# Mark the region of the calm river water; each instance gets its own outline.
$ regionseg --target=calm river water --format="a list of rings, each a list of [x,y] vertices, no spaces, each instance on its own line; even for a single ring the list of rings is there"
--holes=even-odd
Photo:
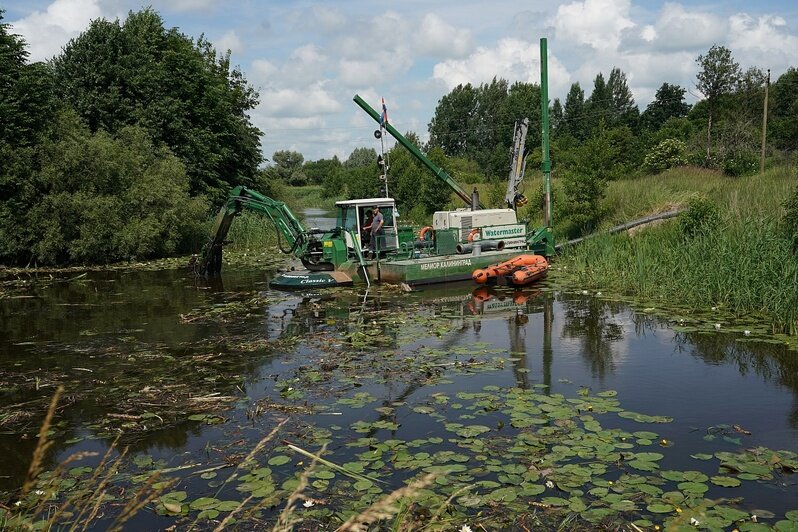
[[[253,445],[281,418],[288,417],[296,423],[289,437],[309,449],[329,439],[329,460],[343,464],[361,450],[346,444],[366,436],[376,441],[432,439],[419,450],[429,450],[448,433],[426,410],[442,395],[457,403],[458,394],[516,387],[577,398],[612,389],[625,410],[673,419],[668,423],[643,423],[620,417],[601,423],[629,431],[654,431],[666,444],[651,449],[664,455],[658,466],[664,470],[699,470],[715,476],[719,464],[694,460],[691,456],[761,447],[798,452],[798,354],[773,343],[741,342],[739,335],[675,332],[668,323],[630,310],[627,306],[587,295],[541,290],[489,291],[464,285],[437,287],[406,295],[391,289],[337,291],[301,294],[273,292],[266,288],[271,272],[256,268],[227,268],[216,281],[197,279],[187,270],[98,272],[31,278],[33,288],[21,289],[0,300],[0,457],[0,490],[14,491],[24,479],[46,403],[58,382],[66,386],[53,436],[56,443],[46,465],[51,468],[76,451],[105,451],[118,432],[141,468],[153,461],[165,468],[190,463],[223,464]],[[764,508],[778,516],[798,506],[795,473],[773,483],[749,482],[734,491],[745,511]],[[218,483],[187,474],[179,484],[192,498],[219,493]],[[418,379],[402,373],[400,364],[421,365],[431,353],[440,353]],[[483,355],[491,371],[449,371],[453,364],[477,364]],[[171,519],[146,511],[138,519],[150,526],[169,526]],[[707,497],[720,497],[725,489],[710,485]],[[479,421],[501,433],[503,421]],[[398,486],[404,472],[383,477]],[[393,359],[368,359],[369,351]],[[323,373],[334,370],[343,374],[332,379]],[[197,402],[211,406],[196,413]]]

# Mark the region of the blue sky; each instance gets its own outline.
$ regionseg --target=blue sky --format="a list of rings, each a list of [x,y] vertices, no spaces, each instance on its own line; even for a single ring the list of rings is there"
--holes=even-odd
[[[400,2],[328,1],[108,0],[7,0],[5,19],[29,42],[32,60],[45,60],[56,54],[94,18],[124,18],[128,11],[151,6],[161,14],[166,24],[194,37],[204,33],[220,50],[231,49],[233,64],[238,64],[261,95],[261,104],[250,114],[254,123],[264,131],[263,150],[266,157],[281,149],[299,150],[309,160],[336,155],[345,158],[356,146],[375,146],[372,121],[350,100],[357,92],[374,106],[384,96],[392,123],[401,131],[415,130],[424,140],[437,101],[459,83],[480,84],[498,76],[512,81],[539,82],[539,38],[548,37],[551,97],[564,97],[571,83],[579,81],[589,94],[595,74],[619,67],[626,73],[635,98],[642,111],[663,81],[687,87],[690,104],[702,96],[695,90],[696,57],[715,43],[729,47],[742,67],[770,68],[775,79],[790,66],[798,66],[798,1],[695,1],[671,2],[632,0],[547,0],[436,1],[407,0]]]

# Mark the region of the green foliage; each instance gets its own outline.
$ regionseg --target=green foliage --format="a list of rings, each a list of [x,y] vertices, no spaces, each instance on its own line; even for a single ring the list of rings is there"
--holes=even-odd
[[[713,201],[707,198],[698,196],[692,198],[688,201],[687,208],[679,217],[679,225],[681,234],[687,239],[710,235],[717,230],[721,222],[721,214],[718,205]]]
[[[791,67],[771,86],[769,118],[770,122],[768,133],[768,137],[778,149],[798,150],[798,122],[795,118],[798,114],[798,69]]]
[[[442,209],[448,202],[451,190],[434,176],[432,172],[415,159],[405,148],[398,146],[389,152],[390,170],[389,191],[396,200],[401,212],[414,210],[413,216],[424,218],[434,211]],[[426,155],[435,164],[442,167],[446,166],[446,158],[441,148],[434,148]]]
[[[644,160],[644,165],[647,170],[652,173],[658,173],[666,169],[687,164],[686,155],[687,147],[683,141],[676,139],[665,139],[649,151]]]
[[[182,163],[165,148],[155,148],[144,129],[133,126],[124,128],[114,137],[104,131],[93,134],[72,114],[61,115],[53,129],[56,133],[42,147],[42,168],[36,179],[40,198],[25,215],[27,231],[19,237],[30,239],[35,236],[31,248],[34,261],[42,263],[85,262],[104,263],[121,260],[150,258],[187,250],[199,237],[207,205],[203,198],[189,198],[189,181]]]
[[[346,189],[346,195],[347,199],[381,197],[381,183],[378,178],[376,170],[371,167],[360,166],[360,167],[348,168],[345,173]]]
[[[273,165],[267,169],[266,173],[272,179],[280,180],[292,186],[301,186],[306,184],[307,177],[304,172],[303,167],[304,158],[302,154],[295,151],[285,150],[281,150],[274,153],[272,157]]]
[[[53,96],[53,80],[48,68],[42,63],[27,64],[28,53],[25,49],[25,42],[17,35],[10,33],[10,25],[2,23],[4,10],[0,9],[0,125],[0,143],[15,147],[32,145],[44,130],[51,118],[57,104]]]
[[[725,174],[734,177],[754,174],[758,171],[759,165],[759,155],[749,150],[740,149],[725,154],[721,162],[722,168]]]
[[[681,118],[686,117],[691,107],[683,101],[686,90],[678,85],[672,85],[664,82],[657,90],[653,101],[649,103],[645,111],[641,116],[641,121],[645,128],[652,130],[658,130],[668,121],[674,118]]]
[[[331,159],[320,159],[316,161],[306,161],[301,169],[307,178],[309,184],[322,185],[329,176],[340,171],[342,164],[338,157],[336,155]]]
[[[367,167],[372,168],[376,168],[377,156],[377,151],[373,148],[360,147],[354,149],[347,159],[343,164],[344,167],[348,168],[362,168]]]
[[[783,233],[791,245],[793,252],[798,252],[798,188],[797,186],[792,194],[783,204],[785,211],[781,221],[781,228]]]
[[[494,78],[491,83],[483,84],[476,88],[469,84],[458,86],[440,99],[429,127],[431,147],[439,147],[447,157],[468,157],[477,162],[482,174],[487,175],[489,179],[504,178],[509,168],[509,148],[512,141],[514,122],[525,117],[532,119],[540,115],[540,91],[537,85],[517,82],[510,86],[506,80]],[[528,134],[528,145],[537,145],[540,141],[539,133],[533,127]]]
[[[128,14],[124,23],[99,19],[92,21],[87,30],[66,45],[62,53],[51,62],[57,87],[63,101],[76,110],[94,132],[104,130],[114,134],[131,125],[142,127],[156,143],[164,143],[183,161],[190,179],[192,193],[206,193],[220,202],[231,186],[239,184],[251,186],[261,159],[259,132],[251,123],[247,114],[258,102],[258,93],[249,86],[240,70],[230,67],[229,54],[218,59],[216,50],[202,37],[195,42],[175,29],[165,30],[161,17],[151,9]]]

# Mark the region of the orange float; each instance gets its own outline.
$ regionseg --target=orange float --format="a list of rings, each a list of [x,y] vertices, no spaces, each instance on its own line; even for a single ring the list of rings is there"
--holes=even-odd
[[[432,232],[433,231],[433,227],[429,226],[424,226],[419,233],[419,239],[423,241],[425,240],[425,236],[426,236],[428,232]]]
[[[523,266],[514,271],[510,277],[511,283],[515,286],[525,286],[543,277],[547,274],[548,266],[548,262],[534,264],[536,265]]]
[[[480,234],[480,230],[477,228],[473,228],[469,233],[466,238],[467,242],[473,242],[475,237]]]
[[[489,282],[494,282],[500,277],[506,277],[509,283],[521,286],[528,284],[541,277],[548,271],[548,261],[542,255],[525,254],[501,263],[489,266],[483,269],[477,269],[472,272],[472,279],[479,284],[485,284]],[[520,270],[524,270],[519,275],[517,281],[514,277],[514,273]]]

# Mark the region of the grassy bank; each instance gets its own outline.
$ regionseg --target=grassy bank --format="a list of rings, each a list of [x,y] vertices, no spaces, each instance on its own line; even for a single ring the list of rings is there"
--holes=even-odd
[[[683,205],[692,197],[699,195],[711,199],[719,207],[720,221],[716,227],[694,236],[687,236],[679,218],[631,235],[601,236],[564,251],[558,261],[567,273],[566,278],[582,287],[599,289],[638,299],[697,310],[721,309],[737,317],[764,319],[770,323],[774,332],[798,334],[798,262],[779,224],[784,212],[782,204],[796,187],[795,169],[781,168],[768,171],[763,175],[734,179],[703,170],[679,169],[661,175],[611,184],[606,200],[611,212],[605,222],[609,225]]]

